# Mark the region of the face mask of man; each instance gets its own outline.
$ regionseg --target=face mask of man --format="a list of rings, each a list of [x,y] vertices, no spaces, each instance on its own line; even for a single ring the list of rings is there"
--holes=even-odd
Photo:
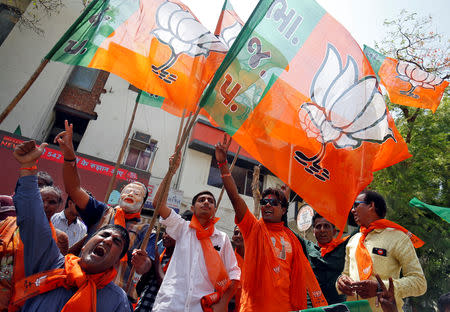
[[[142,186],[138,184],[131,183],[124,188],[121,193],[119,202],[119,206],[127,213],[138,213],[141,208],[145,194]]]

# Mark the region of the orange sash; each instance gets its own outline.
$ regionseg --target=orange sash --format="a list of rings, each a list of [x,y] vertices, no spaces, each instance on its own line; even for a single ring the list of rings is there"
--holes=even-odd
[[[167,270],[171,260],[171,257],[168,262],[164,265],[162,267],[163,272],[166,273]],[[166,252],[166,249],[164,249],[160,256],[160,260],[159,258],[161,264],[162,264],[162,260]]]
[[[2,247],[0,257],[1,259],[5,254],[9,246],[13,249],[8,251],[13,254],[13,272],[11,282],[11,296],[14,296],[15,290],[14,286],[17,281],[25,277],[24,258],[24,246],[19,234],[15,235],[14,234],[18,228],[16,222],[16,217],[9,217],[4,220],[0,229],[2,243]],[[52,223],[48,222],[51,228],[52,234],[53,239],[57,242],[57,238],[55,229]],[[10,302],[9,311],[14,311],[18,310],[21,306],[14,305]]]
[[[140,218],[140,212],[131,214],[126,213],[121,207],[115,209],[114,222],[115,225],[119,225],[123,227],[128,230],[126,226],[126,220],[132,220],[130,219]],[[125,254],[120,261],[126,263],[128,260],[127,253],[125,253]]]
[[[275,280],[280,269],[279,261],[273,250],[270,238],[269,231],[283,231],[288,236],[292,246],[293,258],[290,274],[290,303],[294,310],[306,309],[307,305],[307,300],[306,291],[308,291],[313,305],[315,307],[328,305],[310,265],[297,238],[289,228],[285,227],[283,223],[266,223],[261,219],[254,224],[252,233],[245,242],[245,250],[244,267],[242,271],[242,287],[255,297],[261,296],[264,292],[259,288],[264,287],[262,275],[266,275],[266,280],[271,280],[275,285]],[[246,259],[253,259],[247,262]]]
[[[322,258],[327,254],[334,250],[335,248],[344,242],[350,237],[348,236],[347,236],[340,239],[336,238],[334,238],[327,244],[321,245],[323,244],[318,243],[319,247],[321,247],[321,254]]]
[[[415,248],[418,248],[424,245],[424,242],[416,236],[403,227],[391,221],[384,219],[380,219],[373,222],[366,228],[361,225],[360,231],[362,234],[355,252],[355,256],[357,264],[360,280],[366,280],[372,275],[373,269],[373,264],[372,259],[367,249],[364,244],[364,242],[367,236],[372,230],[377,229],[393,228],[403,232],[410,238]]]
[[[72,297],[67,302],[61,312],[70,312],[75,311],[92,312],[96,312],[96,301],[97,289],[101,289],[113,280],[117,273],[113,267],[103,273],[93,274],[86,274],[79,265],[80,258],[70,254],[65,256],[65,265],[64,269],[56,269],[32,275],[25,278],[16,283],[16,292],[13,299],[13,304],[23,304],[26,300],[38,295],[55,289],[61,287],[68,289],[75,287],[78,289]]]
[[[220,297],[225,291],[228,287],[231,282],[230,280],[224,264],[218,252],[214,248],[210,238],[214,231],[214,225],[220,218],[216,218],[210,222],[205,229],[198,220],[194,214],[189,226],[196,230],[196,235],[201,244],[205,262],[207,269],[209,278],[214,286],[215,290],[219,293]]]

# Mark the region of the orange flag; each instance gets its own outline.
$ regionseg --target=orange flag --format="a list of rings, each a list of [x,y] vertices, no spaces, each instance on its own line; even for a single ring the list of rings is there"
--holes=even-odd
[[[364,52],[371,64],[381,84],[385,86],[389,95],[391,102],[396,104],[422,108],[430,109],[435,112],[441,100],[445,89],[450,83],[433,74],[424,71],[415,64],[404,61],[399,61],[390,57],[386,57],[367,46],[364,46]]]

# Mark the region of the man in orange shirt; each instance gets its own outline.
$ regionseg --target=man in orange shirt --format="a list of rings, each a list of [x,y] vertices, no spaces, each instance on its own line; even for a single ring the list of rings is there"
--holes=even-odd
[[[288,202],[282,190],[271,188],[267,189],[262,193],[261,206],[262,219],[257,220],[249,210],[244,200],[240,197],[236,185],[227,165],[227,150],[232,140],[225,134],[223,142],[216,144],[215,155],[225,188],[234,208],[236,215],[235,220],[243,236],[245,244],[245,254],[242,277],[242,293],[240,303],[240,312],[255,311],[288,311],[304,309],[307,307],[306,298],[306,291],[308,290],[314,306],[322,306],[327,305],[310,265],[304,254],[301,246],[297,238],[287,226],[287,216]]]

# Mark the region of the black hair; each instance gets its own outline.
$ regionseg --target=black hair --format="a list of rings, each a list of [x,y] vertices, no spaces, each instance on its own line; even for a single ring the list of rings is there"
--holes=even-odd
[[[381,218],[385,218],[387,210],[387,206],[385,201],[383,197],[378,193],[374,191],[370,190],[366,190],[360,193],[365,195],[364,202],[367,204],[374,203],[375,211],[377,215]]]
[[[443,294],[439,297],[438,302],[438,311],[441,312],[446,312],[446,309],[449,308],[450,308],[450,292]]]
[[[315,224],[315,221],[320,218],[323,218],[324,219],[332,225],[332,227],[336,227],[324,217],[318,213],[316,212],[315,212],[312,218],[312,224],[314,228]]]
[[[119,232],[119,233],[122,238],[124,242],[122,251],[120,255],[120,259],[126,254],[129,248],[130,240],[129,234],[127,230],[123,227],[119,225],[113,224],[109,224],[102,227],[95,232],[92,236],[93,237],[94,236],[101,231],[109,229]]]
[[[57,186],[51,185],[53,186],[47,186],[47,185],[40,188],[40,192],[47,191],[53,191],[57,194],[59,199],[58,202],[59,203],[61,203],[63,201],[62,197],[62,193],[61,188],[60,190]]]
[[[200,197],[202,195],[206,194],[212,196],[214,201],[214,205],[216,206],[216,200],[214,195],[210,192],[205,190],[206,191],[202,191],[198,193],[193,197],[192,202],[192,206],[194,206],[199,196]]]
[[[286,227],[288,226],[288,222],[287,217],[289,203],[286,197],[284,192],[280,189],[276,188],[270,188],[272,187],[265,189],[262,193],[261,198],[263,198],[269,195],[274,195],[278,200],[279,201],[282,208],[286,208],[286,212],[283,214],[282,219],[283,222]]]
[[[44,186],[53,186],[54,182],[51,176],[45,171],[38,171],[36,175],[37,175],[38,180],[38,182],[40,178],[44,183]]]
[[[141,186],[145,189],[145,193],[143,201],[143,205],[145,203],[148,197],[148,189],[145,185],[144,183],[138,181],[134,181],[132,182],[131,182],[127,184],[122,187],[122,190],[127,186],[131,184],[137,184]]]
[[[181,218],[187,221],[191,221],[192,220],[193,212],[191,210],[187,210],[185,211],[181,214]]]
[[[69,194],[68,196],[65,203],[64,209],[66,209],[68,206],[69,200],[75,203],[70,196]],[[90,197],[93,197],[93,195],[89,190],[83,189]],[[76,206],[77,212],[79,208],[76,204]]]

